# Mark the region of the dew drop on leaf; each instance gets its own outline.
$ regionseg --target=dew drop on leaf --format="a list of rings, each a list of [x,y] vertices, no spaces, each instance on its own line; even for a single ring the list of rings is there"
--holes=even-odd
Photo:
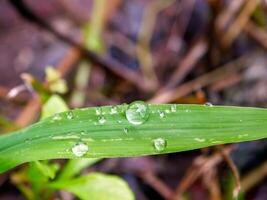
[[[101,115],[102,113],[102,109],[99,107],[98,107],[94,110],[96,111],[96,115]]]
[[[110,114],[117,114],[118,113],[118,109],[117,106],[112,106],[110,112]]]
[[[98,121],[100,124],[104,124],[106,121],[105,117],[103,116],[99,116]]]
[[[176,112],[177,110],[177,109],[176,105],[172,105],[171,108],[171,112]]]
[[[164,118],[165,117],[165,113],[163,111],[159,111],[159,114],[160,118]]]
[[[208,102],[207,102],[203,105],[210,107],[214,106],[213,105],[212,103]]]
[[[207,141],[203,138],[194,138],[195,141],[200,142],[204,142]]]
[[[88,146],[86,144],[82,143],[78,143],[76,144],[72,147],[72,151],[75,156],[80,157],[87,153],[88,150]]]
[[[57,113],[55,115],[54,113],[53,120],[57,121],[60,120],[61,120],[61,116]]]
[[[74,117],[73,113],[74,112],[70,111],[67,113],[67,119],[73,119]]]
[[[129,130],[128,128],[124,128],[123,130],[125,134],[128,134]]]
[[[167,145],[167,141],[165,139],[161,138],[158,138],[153,140],[153,145],[154,149],[158,152],[160,152],[164,151]]]
[[[136,102],[132,102],[127,108],[125,113],[126,115],[127,120],[132,124],[137,125],[143,124],[148,118],[149,116],[149,110],[148,106],[145,102],[141,101],[134,101]]]

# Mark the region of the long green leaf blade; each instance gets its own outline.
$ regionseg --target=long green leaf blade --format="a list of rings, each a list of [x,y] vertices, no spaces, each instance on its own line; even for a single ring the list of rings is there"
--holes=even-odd
[[[80,109],[64,112],[45,119],[27,128],[0,137],[0,173],[20,164],[31,161],[60,158],[77,158],[77,156],[92,158],[119,157],[149,155],[185,151],[220,144],[247,141],[259,139],[267,137],[267,110],[258,108],[227,107],[223,106],[185,105],[180,105],[160,104],[160,105],[148,105],[148,118],[142,125],[136,125],[129,122],[125,116],[125,112],[128,105],[122,105],[114,107],[108,106],[93,108]],[[79,150],[85,151],[78,155],[73,153],[74,147],[78,144],[83,144]]]

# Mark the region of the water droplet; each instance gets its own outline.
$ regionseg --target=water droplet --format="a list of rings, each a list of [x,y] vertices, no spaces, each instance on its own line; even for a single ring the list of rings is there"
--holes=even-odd
[[[158,152],[160,152],[164,151],[167,145],[167,141],[165,139],[161,138],[156,138],[158,139],[154,139],[153,142],[154,149]]]
[[[196,140],[198,142],[203,142],[207,141],[203,138],[194,138],[194,140]]]
[[[203,105],[211,107],[214,105],[212,103],[208,102],[207,102]]]
[[[62,140],[75,139],[79,139],[81,138],[77,135],[65,134],[67,135],[61,135],[53,136],[52,139],[55,140]]]
[[[128,128],[124,128],[123,130],[125,134],[128,134],[129,130]]]
[[[117,121],[120,125],[122,122],[122,120],[117,120]]]
[[[53,119],[53,120],[57,121],[62,119],[60,115],[58,113],[54,114]]]
[[[171,112],[176,112],[177,110],[177,106],[176,105],[172,105],[171,108]]]
[[[73,113],[74,112],[70,111],[68,112],[67,113],[67,119],[73,119],[74,117]]]
[[[159,113],[160,118],[164,118],[165,117],[165,113],[162,111],[158,111]]]
[[[72,151],[75,156],[80,157],[87,153],[88,150],[88,146],[86,144],[82,143],[78,143],[76,144],[72,147]]]
[[[101,115],[102,114],[102,110],[101,107],[98,107],[94,110],[96,111],[96,115]]]
[[[99,116],[98,121],[100,124],[104,124],[106,121],[105,117],[103,116]]]
[[[126,115],[127,120],[132,124],[137,125],[143,124],[148,118],[149,116],[149,109],[146,103],[142,101],[134,101],[136,102],[132,102],[127,108],[125,113]]]
[[[112,106],[110,112],[110,114],[117,114],[118,113],[118,109],[117,106]]]

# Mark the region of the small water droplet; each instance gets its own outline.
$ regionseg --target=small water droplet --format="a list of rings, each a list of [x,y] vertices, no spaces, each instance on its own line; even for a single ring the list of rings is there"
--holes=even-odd
[[[170,111],[171,110],[167,109],[166,108],[165,113],[170,113]]]
[[[132,124],[137,125],[143,124],[148,118],[149,116],[149,110],[148,106],[145,102],[141,101],[134,101],[136,102],[132,102],[127,108],[125,113],[126,115],[127,120]]]
[[[122,120],[117,120],[117,121],[120,125],[122,122]]]
[[[100,124],[104,124],[106,121],[105,117],[103,116],[99,116],[98,121]]]
[[[112,106],[110,112],[110,114],[117,114],[118,113],[118,109],[117,106]]]
[[[58,113],[54,114],[53,119],[53,120],[57,121],[62,119],[60,115]]]
[[[158,111],[159,113],[160,118],[164,118],[165,117],[165,113],[162,111]]]
[[[211,107],[214,105],[212,103],[208,102],[207,102],[203,105]]]
[[[82,143],[78,143],[76,144],[72,147],[72,151],[75,156],[80,157],[86,154],[88,150],[88,146],[86,144]]]
[[[102,114],[102,110],[101,107],[98,107],[94,110],[96,111],[96,115],[101,115]]]
[[[74,112],[70,111],[68,112],[67,113],[67,119],[73,119],[74,117],[73,113]]]
[[[123,130],[125,134],[128,134],[129,130],[128,128],[124,128]]]
[[[177,106],[176,105],[172,105],[171,108],[171,112],[176,112],[177,110]]]
[[[198,142],[203,142],[207,141],[203,138],[194,138],[194,140],[196,140]]]
[[[160,152],[164,151],[167,145],[167,141],[165,139],[161,138],[158,138],[153,140],[153,145],[154,149],[158,152]]]

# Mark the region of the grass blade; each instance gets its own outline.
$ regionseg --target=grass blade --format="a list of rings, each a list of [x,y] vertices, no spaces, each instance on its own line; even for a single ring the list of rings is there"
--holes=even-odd
[[[61,113],[45,119],[29,127],[10,134],[6,135],[0,137],[0,173],[20,164],[31,161],[60,158],[76,158],[80,156],[90,158],[119,157],[149,155],[168,153],[190,150],[220,144],[248,141],[259,139],[267,137],[267,109],[235,107],[198,105],[172,105],[168,104],[152,105],[148,105],[146,112],[143,116],[146,120],[140,124],[131,122],[125,116],[126,110],[130,111],[127,104],[114,107],[108,106],[94,108],[78,109]],[[140,111],[139,107],[131,107],[134,110]],[[131,116],[134,121],[136,116]],[[144,114],[142,109],[140,114]]]

